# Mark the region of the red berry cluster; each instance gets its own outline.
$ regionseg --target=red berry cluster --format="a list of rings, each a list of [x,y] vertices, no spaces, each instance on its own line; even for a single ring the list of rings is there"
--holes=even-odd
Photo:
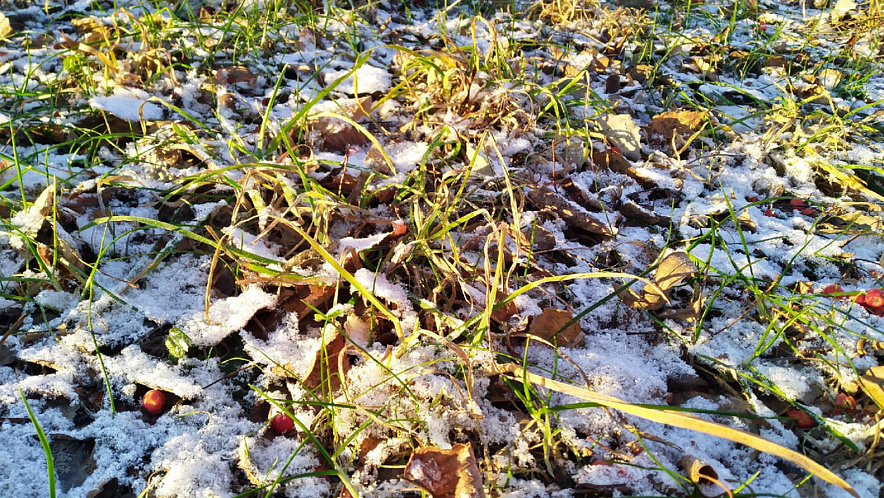
[[[865,294],[858,294],[855,298],[856,303],[864,307],[872,313],[878,316],[884,316],[884,290],[875,288],[877,289],[869,289]]]
[[[863,293],[861,292],[853,294],[850,297],[858,304],[862,306],[872,313],[878,316],[884,316],[884,289],[873,288]],[[838,285],[828,285],[823,290],[823,294],[838,294],[844,292],[842,288]],[[847,296],[838,296],[835,298],[840,299]]]

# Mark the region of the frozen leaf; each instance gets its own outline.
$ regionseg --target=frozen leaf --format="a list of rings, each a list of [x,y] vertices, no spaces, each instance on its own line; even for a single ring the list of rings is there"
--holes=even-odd
[[[749,212],[744,210],[738,215],[737,219],[740,226],[743,230],[753,233],[755,233],[757,229],[757,225],[755,221],[750,216]]]
[[[636,220],[645,223],[652,225],[664,225],[670,222],[670,218],[658,214],[649,209],[648,209],[637,204],[633,201],[628,201],[620,206],[619,211],[622,215],[628,219]]]
[[[323,118],[316,121],[313,128],[319,133],[318,143],[321,150],[335,152],[341,154],[346,154],[351,146],[356,146],[361,147],[369,143],[369,139],[359,130],[343,121],[330,118]]]
[[[52,434],[50,445],[57,470],[59,487],[61,491],[66,492],[83,484],[86,480],[96,469],[96,463],[92,456],[95,445],[95,441],[91,439],[80,440],[63,434]]]
[[[350,116],[353,121],[360,122],[368,119],[371,107],[372,107],[372,97],[369,95],[358,100],[350,111]]]
[[[485,498],[481,475],[471,445],[467,444],[457,444],[449,450],[443,450],[435,447],[421,448],[413,452],[405,468],[403,477],[416,483],[431,493],[434,498]]]
[[[512,300],[508,301],[502,306],[493,310],[491,314],[491,318],[498,323],[505,323],[518,312],[518,307]],[[506,298],[506,295],[502,295],[498,292],[498,298],[501,300]]]
[[[587,232],[608,236],[613,235],[616,230],[614,226],[619,220],[619,216],[608,216],[612,223],[606,223],[594,217],[587,211],[577,204],[548,189],[542,188],[534,188],[528,192],[527,197],[530,202],[539,209],[547,209],[555,213],[569,225]]]
[[[227,85],[238,85],[244,87],[252,87],[256,83],[258,76],[254,74],[247,68],[243,66],[236,66],[227,68],[220,69],[214,74],[213,83],[218,86]]]
[[[838,214],[828,217],[820,226],[820,231],[827,233],[845,233],[849,234],[875,232],[884,230],[884,223],[881,218],[874,216],[870,216],[860,211]]]
[[[335,293],[335,286],[314,284],[310,285],[295,286],[292,290],[283,291],[280,298],[280,305],[287,311],[296,313],[299,320],[303,319],[313,312],[313,308],[319,309],[324,311],[328,309],[327,303]]]
[[[548,251],[556,248],[557,244],[555,236],[550,231],[539,225],[535,225],[524,229],[522,233],[530,246],[525,248],[527,253],[529,249],[531,252],[540,251]]]
[[[571,311],[545,308],[540,315],[535,316],[531,322],[528,329],[528,333],[543,339],[558,346],[567,347],[574,347],[583,344],[584,335],[579,325],[579,321],[568,325],[573,318]]]
[[[698,270],[690,258],[687,253],[679,251],[671,253],[662,259],[658,267],[655,276],[655,282],[658,287],[665,292],[678,285],[685,279],[694,276]]]
[[[833,21],[839,21],[847,16],[852,11],[857,10],[857,3],[853,0],[838,0],[832,8],[830,15]]]

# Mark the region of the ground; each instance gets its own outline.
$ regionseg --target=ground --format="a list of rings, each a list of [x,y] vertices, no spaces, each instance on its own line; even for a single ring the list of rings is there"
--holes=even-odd
[[[524,497],[633,496],[882,496],[881,436],[884,399],[884,218],[884,87],[881,2],[686,1],[609,4],[544,0],[534,3],[391,1],[339,5],[275,0],[155,2],[147,0],[0,2],[0,431],[0,487],[7,496],[123,497],[344,496]]]

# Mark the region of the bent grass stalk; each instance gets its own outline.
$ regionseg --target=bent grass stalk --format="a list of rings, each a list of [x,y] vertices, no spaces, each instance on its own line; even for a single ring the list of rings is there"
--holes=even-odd
[[[49,489],[49,494],[50,498],[56,498],[56,488],[55,467],[52,453],[49,442],[36,417],[28,403],[24,394],[19,388],[19,394],[24,404],[30,419],[35,428],[46,458]]]
[[[690,415],[660,408],[652,409],[629,403],[612,396],[600,394],[534,374],[515,364],[497,365],[497,372],[515,381],[529,383],[614,409],[652,421],[699,432],[730,440],[787,460],[803,468],[812,474],[846,491],[856,498],[861,497],[847,482],[806,456],[750,433],[732,428]]]

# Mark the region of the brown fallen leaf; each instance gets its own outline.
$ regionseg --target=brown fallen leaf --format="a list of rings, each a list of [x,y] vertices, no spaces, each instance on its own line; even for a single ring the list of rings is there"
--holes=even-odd
[[[672,139],[676,134],[680,136],[691,135],[700,128],[705,121],[708,113],[699,111],[674,110],[662,113],[653,117],[651,123],[647,129],[648,135],[652,139],[656,136],[662,137],[661,143],[667,145],[671,143]]]
[[[595,218],[591,214],[575,203],[550,190],[543,188],[534,188],[528,192],[527,198],[535,207],[552,211],[568,224],[587,232],[608,236],[612,236],[615,232],[616,223],[620,222],[620,217],[616,214],[611,224],[605,223]]]
[[[434,498],[485,498],[482,479],[474,453],[470,444],[456,444],[449,450],[443,450],[435,447],[419,448],[413,452],[404,470],[403,477],[408,480],[416,483],[431,493]]]
[[[533,317],[528,329],[528,333],[543,339],[558,346],[567,347],[574,347],[583,344],[584,335],[578,322],[573,323],[564,328],[573,318],[571,311],[548,308],[544,308],[541,314]]]
[[[363,146],[369,143],[369,139],[360,131],[354,127],[342,121],[325,118],[317,121],[314,125],[314,129],[319,132],[319,146],[320,150],[345,154],[351,146]]]
[[[350,363],[345,360],[342,364],[344,372],[339,372],[339,357],[346,345],[346,338],[341,334],[335,331],[333,337],[326,337],[323,345],[318,349],[314,358],[311,363],[308,375],[303,380],[305,386],[310,389],[314,389],[322,385],[323,389],[329,388],[331,392],[335,392],[340,388],[341,382],[340,375],[346,375],[346,371]]]
[[[234,66],[217,70],[213,78],[213,83],[218,86],[227,85],[235,85],[242,84],[250,86],[254,85],[257,80],[258,76],[254,74],[245,66]]]
[[[673,288],[681,284],[684,279],[697,275],[698,271],[686,252],[678,251],[669,254],[662,259],[658,266],[654,279],[654,285],[646,285],[640,296],[630,292],[621,293],[621,298],[626,304],[632,307],[650,310],[658,310],[664,307],[669,301]]]

